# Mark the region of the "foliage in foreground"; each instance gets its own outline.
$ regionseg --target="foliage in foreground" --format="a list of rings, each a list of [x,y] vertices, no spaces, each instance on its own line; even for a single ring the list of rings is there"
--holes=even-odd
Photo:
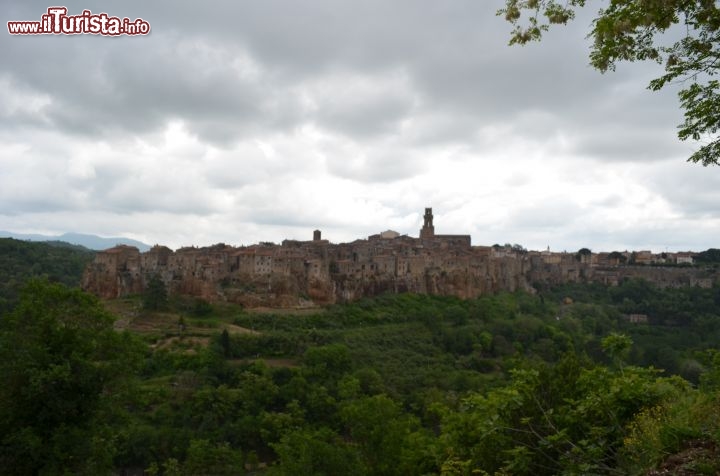
[[[687,160],[705,165],[718,165],[720,158],[720,139],[717,135],[720,125],[720,83],[713,77],[720,71],[720,6],[716,1],[700,0],[677,0],[661,1],[629,0],[611,2],[597,13],[589,36],[595,41],[590,54],[591,65],[601,71],[613,70],[618,62],[651,60],[665,65],[665,74],[650,82],[649,89],[658,90],[669,84],[684,84],[679,93],[681,106],[685,111],[685,122],[679,126],[678,136],[682,140],[702,141],[700,148]],[[506,0],[506,7],[497,12],[514,26],[510,43],[524,44],[541,38],[542,34],[551,24],[564,24],[573,19],[576,10],[585,6],[587,0]]]
[[[112,330],[112,319],[92,296],[37,280],[28,285],[17,308],[0,318],[0,418],[0,474],[106,474],[127,468],[157,475],[244,474],[248,471],[279,475],[316,474],[394,475],[417,474],[459,475],[642,474],[688,444],[711,446],[720,444],[720,353],[704,347],[698,388],[661,370],[636,365],[635,329],[624,320],[618,308],[657,307],[655,299],[683,300],[686,292],[697,304],[689,310],[714,316],[712,290],[657,292],[641,283],[628,282],[614,290],[576,287],[544,292],[543,296],[504,294],[466,301],[432,296],[387,296],[328,309],[315,315],[254,315],[211,306],[193,320],[224,321],[255,330],[251,333],[218,332],[210,346],[142,349],[132,336]],[[681,324],[688,330],[701,323],[691,316]],[[642,355],[652,354],[651,339],[641,344]],[[698,464],[712,472],[712,463],[702,460]],[[559,304],[571,294],[576,304]],[[193,335],[168,336],[181,342]],[[197,314],[190,305],[185,318]]]
[[[113,329],[114,318],[106,312],[96,298],[88,294],[45,281],[35,280],[26,285],[16,309],[0,318],[0,377],[0,466],[5,474],[94,474],[112,465],[114,436],[110,430],[115,405],[120,405],[125,391],[125,376],[137,367],[139,349],[130,335],[117,333]]]

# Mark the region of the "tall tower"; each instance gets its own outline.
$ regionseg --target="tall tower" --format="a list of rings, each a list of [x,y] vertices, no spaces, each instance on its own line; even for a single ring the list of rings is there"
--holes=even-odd
[[[424,221],[423,227],[420,231],[420,239],[430,239],[434,237],[434,232],[433,219],[432,208],[425,208]]]

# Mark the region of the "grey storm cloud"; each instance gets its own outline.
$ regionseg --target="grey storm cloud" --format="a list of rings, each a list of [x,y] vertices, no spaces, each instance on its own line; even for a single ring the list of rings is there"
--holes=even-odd
[[[587,43],[578,40],[568,49],[566,35],[582,38],[588,21],[583,17],[564,31],[549,35],[544,44],[518,48],[506,47],[508,26],[493,14],[501,2],[346,2],[315,1],[311,5],[279,0],[265,2],[216,2],[205,5],[173,2],[127,2],[112,13],[145,18],[153,25],[152,35],[139,38],[11,37],[0,55],[3,74],[20,90],[51,98],[42,115],[54,127],[90,137],[112,134],[142,134],[162,128],[169,119],[183,119],[202,139],[223,145],[266,130],[290,130],[308,122],[358,138],[379,134],[400,135],[399,124],[415,116],[439,117],[440,123],[415,140],[444,142],[442,116],[454,118],[447,132],[453,141],[469,139],[457,136],[459,131],[470,133],[483,125],[512,122],[526,110],[550,108],[565,118],[565,125],[593,126],[595,136],[611,135],[616,124],[629,124],[631,119],[602,113],[613,100],[615,84],[587,67]],[[362,74],[368,84],[322,84],[326,77]],[[68,5],[70,12],[83,9],[106,10],[107,4],[89,1]],[[404,84],[388,84],[386,77],[399,69],[408,77]],[[27,5],[14,14],[32,19],[43,12]],[[14,120],[32,125],[38,118],[17,110]],[[641,115],[643,104],[638,104],[637,124],[659,117],[655,114]],[[315,96],[314,108],[302,103],[306,96]]]
[[[645,197],[654,200],[654,213],[662,217],[664,204],[679,217],[713,217],[719,186],[712,171],[678,169],[693,147],[675,139],[676,126],[681,120],[675,89],[653,94],[644,88],[662,69],[656,64],[621,65],[616,72],[603,75],[588,66],[588,30],[594,10],[583,11],[574,23],[550,31],[541,44],[508,47],[510,26],[494,13],[505,1],[368,0],[363,2],[335,0],[291,0],[186,2],[173,0],[105,2],[97,0],[70,0],[64,4],[72,15],[86,9],[150,22],[152,30],[148,36],[110,38],[87,35],[2,36],[0,58],[0,218],[28,214],[17,226],[42,228],[53,213],[94,217],[84,226],[134,223],[138,237],[146,226],[162,230],[147,214],[176,217],[175,227],[202,217],[207,227],[230,231],[240,221],[260,239],[262,228],[303,229],[314,223],[365,230],[380,215],[406,230],[416,230],[419,209],[434,204],[456,223],[479,229],[478,221],[520,243],[522,234],[537,233],[539,243],[556,236],[587,239],[585,218],[623,213]],[[2,20],[38,20],[48,6],[17,0],[3,7]],[[603,229],[590,226],[603,240],[641,240],[643,235]],[[594,187],[598,196],[581,202],[580,186]],[[677,237],[678,227],[663,224],[660,228]]]
[[[663,166],[653,169],[643,176],[642,180],[648,188],[664,198],[670,204],[677,215],[689,218],[694,218],[706,220],[717,217],[718,204],[720,200],[720,175],[711,169],[700,167],[688,167],[676,172],[669,164],[663,164]]]
[[[222,139],[228,136],[239,136],[273,122],[281,122],[276,116],[287,116],[283,111],[274,111],[270,102],[274,97],[267,86],[261,83],[262,78],[244,78],[242,66],[228,67],[235,60],[231,54],[209,57],[205,52],[212,47],[184,40],[162,37],[152,39],[153,48],[149,49],[135,37],[122,46],[117,42],[102,46],[95,44],[98,40],[108,42],[106,38],[80,38],[76,45],[63,38],[58,56],[53,56],[4,72],[11,77],[11,83],[27,95],[35,94],[50,97],[50,103],[43,108],[43,115],[53,127],[86,136],[102,136],[132,133],[141,135],[163,127],[168,120],[175,118],[186,119],[203,135],[213,139]],[[25,38],[12,38],[14,47],[16,42],[19,56],[37,57],[37,52],[28,52]],[[27,43],[52,40],[41,37],[30,39]],[[94,50],[86,52],[84,46]]]

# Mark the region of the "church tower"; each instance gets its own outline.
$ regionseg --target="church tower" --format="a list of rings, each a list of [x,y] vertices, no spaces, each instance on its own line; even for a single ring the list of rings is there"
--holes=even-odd
[[[424,221],[423,227],[420,231],[420,239],[432,239],[434,236],[434,232],[433,219],[432,208],[425,208]]]

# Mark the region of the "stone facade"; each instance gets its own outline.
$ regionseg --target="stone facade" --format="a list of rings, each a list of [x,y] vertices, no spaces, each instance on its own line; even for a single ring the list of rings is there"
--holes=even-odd
[[[350,301],[387,292],[408,292],[447,295],[469,298],[500,291],[533,290],[533,283],[596,282],[613,285],[627,278],[642,277],[663,286],[697,285],[707,287],[717,280],[716,272],[690,267],[665,267],[622,264],[617,255],[534,252],[508,247],[471,246],[470,235],[435,235],[431,208],[426,208],[420,239],[388,231],[349,243],[334,244],[322,239],[320,231],[315,230],[311,241],[284,240],[280,245],[266,243],[243,247],[234,247],[222,244],[201,248],[182,248],[174,252],[165,246],[156,246],[142,254],[135,247],[119,246],[97,253],[95,260],[86,269],[82,284],[84,289],[104,298],[115,298],[143,291],[150,278],[155,275],[161,277],[169,292],[199,297],[211,301],[227,301],[249,306],[292,307]],[[642,252],[640,263],[653,263],[653,255]]]

